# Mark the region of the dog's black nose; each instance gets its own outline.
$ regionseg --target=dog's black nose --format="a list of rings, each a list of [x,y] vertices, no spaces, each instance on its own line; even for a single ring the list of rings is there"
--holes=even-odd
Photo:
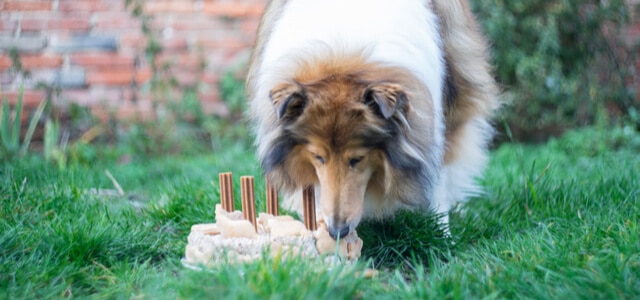
[[[349,234],[350,230],[349,226],[344,225],[336,228],[333,228],[335,227],[329,228],[329,233],[331,237],[335,240],[339,238],[344,238]]]

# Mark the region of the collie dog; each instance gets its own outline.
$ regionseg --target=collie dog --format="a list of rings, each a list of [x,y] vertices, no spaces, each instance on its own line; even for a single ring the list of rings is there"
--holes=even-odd
[[[444,214],[444,222],[448,223],[447,213],[454,204],[480,191],[474,181],[481,174],[487,159],[487,146],[493,133],[489,119],[498,105],[498,88],[490,73],[488,48],[465,0],[270,0],[267,4],[258,32],[250,64],[246,88],[250,104],[249,113],[256,136],[257,155],[268,178],[283,190],[285,208],[302,211],[302,188],[315,185],[318,216],[323,218],[333,239],[346,236],[365,218],[383,218],[400,209],[431,209]]]

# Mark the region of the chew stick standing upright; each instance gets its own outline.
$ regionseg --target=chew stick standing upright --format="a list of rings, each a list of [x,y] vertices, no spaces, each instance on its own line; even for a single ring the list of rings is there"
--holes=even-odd
[[[233,182],[232,181],[232,173],[228,172],[228,173],[219,173],[220,188],[220,192],[221,204],[223,209],[228,212],[233,212],[234,210]]]
[[[255,229],[257,230],[256,217],[255,199],[254,182],[254,176],[241,176],[242,210],[244,219],[252,223]]]
[[[304,222],[307,229],[313,231],[317,230],[316,216],[315,205],[315,192],[313,186],[309,186],[304,189],[303,194],[303,204]]]
[[[267,177],[266,182],[266,212],[274,216],[279,216],[278,199],[278,195],[277,188],[271,184],[271,183]]]

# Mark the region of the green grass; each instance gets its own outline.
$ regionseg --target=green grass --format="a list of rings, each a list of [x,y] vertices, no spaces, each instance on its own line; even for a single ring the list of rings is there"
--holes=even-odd
[[[582,298],[627,299],[640,297],[640,158],[636,135],[628,143],[604,144],[588,129],[540,146],[505,145],[495,150],[483,184],[488,193],[460,207],[451,217],[451,238],[446,238],[437,224],[438,216],[406,212],[385,223],[365,223],[357,230],[365,242],[364,257],[356,266],[341,267],[327,266],[318,261],[269,259],[248,265],[221,265],[209,271],[201,272],[186,269],[180,263],[191,224],[212,221],[214,205],[218,200],[217,173],[223,171],[256,176],[257,190],[263,190],[264,183],[251,153],[239,149],[199,156],[161,158],[121,165],[105,161],[61,170],[36,157],[2,163],[0,167],[0,298],[63,298],[67,297],[136,298],[328,299],[378,298],[401,299],[430,298]],[[92,193],[91,188],[114,189],[104,170],[108,169],[127,194],[113,197]],[[381,271],[378,277],[367,280],[360,275],[363,269],[373,266]],[[264,204],[263,195],[257,194],[259,208]]]

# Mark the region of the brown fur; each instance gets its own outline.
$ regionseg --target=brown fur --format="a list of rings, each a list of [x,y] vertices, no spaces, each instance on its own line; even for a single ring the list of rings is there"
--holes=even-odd
[[[283,187],[291,192],[300,187],[319,183],[322,187],[321,207],[326,218],[332,218],[332,224],[357,224],[364,208],[364,193],[387,194],[411,207],[427,205],[425,199],[411,196],[422,194],[424,180],[414,180],[399,181],[400,177],[415,176],[428,178],[423,172],[429,172],[430,168],[417,161],[400,161],[394,153],[402,153],[408,146],[419,148],[427,147],[423,136],[429,136],[430,126],[421,126],[426,123],[415,119],[429,117],[431,101],[413,102],[409,99],[429,99],[428,94],[422,85],[408,72],[400,68],[367,63],[362,56],[340,56],[304,62],[290,82],[281,83],[271,91],[272,102],[278,111],[279,125],[282,129],[282,143],[276,140],[268,157],[265,168],[274,182],[282,183]],[[412,124],[412,130],[396,132],[408,124]],[[427,114],[419,117],[413,111],[420,111]],[[405,142],[406,146],[393,142],[401,139]],[[378,206],[390,206],[394,204],[377,203]]]
[[[449,75],[455,90],[453,98],[445,102],[446,136],[448,145],[445,155],[445,164],[455,161],[462,147],[464,147],[463,132],[465,125],[475,118],[489,118],[499,106],[498,88],[491,74],[490,53],[486,40],[480,32],[477,22],[471,13],[467,2],[463,0],[442,0],[433,2],[434,11],[438,14],[441,24],[441,30]]]

